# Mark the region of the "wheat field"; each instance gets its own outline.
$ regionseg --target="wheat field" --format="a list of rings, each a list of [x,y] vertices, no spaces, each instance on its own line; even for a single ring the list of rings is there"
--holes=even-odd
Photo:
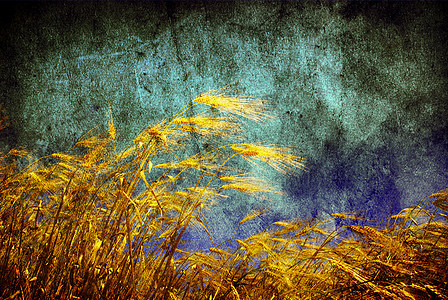
[[[242,160],[255,169],[272,168],[287,177],[306,169],[304,158],[295,154],[292,147],[244,140],[244,122],[264,122],[274,119],[265,101],[253,96],[240,95],[232,85],[219,89],[203,93],[185,105],[173,116],[143,129],[124,150],[116,149],[120,129],[115,127],[111,108],[107,117],[108,130],[100,133],[91,130],[70,150],[37,159],[23,149],[11,149],[0,155],[0,295],[1,299],[223,299],[448,299],[448,224],[448,190],[440,191],[375,226],[349,225],[362,217],[342,211],[325,220],[286,220],[276,222],[264,230],[243,240],[233,238],[223,244],[216,244],[203,211],[233,191],[261,196],[272,193],[283,193],[271,186],[256,173],[235,168],[234,160]],[[192,225],[202,229],[214,247],[194,252],[184,245],[185,234]],[[185,157],[186,150],[193,140],[211,144],[202,152]],[[254,209],[235,228],[260,216],[266,209]],[[347,224],[330,231],[326,225],[335,218],[345,220]],[[26,167],[18,168],[18,161],[27,161]],[[5,117],[0,124],[0,130],[8,125]]]

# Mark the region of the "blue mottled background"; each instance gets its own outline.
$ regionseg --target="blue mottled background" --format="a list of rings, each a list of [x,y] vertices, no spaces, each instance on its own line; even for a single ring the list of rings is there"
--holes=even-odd
[[[1,3],[0,88],[3,105],[14,122],[0,137],[0,147],[25,146],[39,156],[69,149],[82,134],[99,124],[106,125],[106,115],[110,101],[121,143],[128,143],[143,126],[173,113],[200,92],[221,87],[238,79],[243,89],[260,94],[272,103],[278,120],[263,126],[250,127],[249,139],[296,146],[307,159],[309,172],[299,172],[299,176],[284,178],[273,173],[265,174],[288,194],[276,198],[270,213],[245,224],[238,234],[243,236],[260,230],[275,220],[297,217],[325,217],[332,213],[359,210],[364,216],[380,220],[448,186],[448,111],[447,2],[296,2],[236,1],[214,2],[203,1],[183,2],[157,2],[29,3]],[[221,202],[208,213],[209,223],[217,240],[225,240],[245,214],[258,205],[268,204],[263,200],[235,196]],[[192,230],[190,237],[203,237],[204,232]]]

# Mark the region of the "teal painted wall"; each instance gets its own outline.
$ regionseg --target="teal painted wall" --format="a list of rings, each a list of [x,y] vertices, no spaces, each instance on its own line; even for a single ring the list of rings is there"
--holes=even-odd
[[[444,3],[348,2],[270,2],[263,1],[186,2],[158,2],[133,3],[1,3],[0,90],[3,103],[14,125],[0,135],[1,147],[24,145],[39,156],[69,149],[82,134],[99,124],[107,125],[106,117],[110,101],[121,145],[132,140],[136,133],[146,125],[172,114],[199,93],[239,80],[241,89],[259,94],[271,102],[279,120],[249,129],[248,139],[296,146],[308,160],[309,172],[299,172],[299,176],[282,178],[273,173],[265,174],[288,194],[275,200],[271,213],[246,225],[245,233],[257,231],[275,220],[296,217],[324,217],[331,213],[358,210],[368,217],[381,219],[447,186],[448,162],[447,19]],[[232,197],[210,211],[210,223],[218,239],[228,238],[228,231],[259,201],[246,197]]]

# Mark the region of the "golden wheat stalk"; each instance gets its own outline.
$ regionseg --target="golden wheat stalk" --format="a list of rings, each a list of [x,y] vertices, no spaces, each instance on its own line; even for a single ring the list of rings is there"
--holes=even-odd
[[[223,185],[219,188],[223,190],[230,189],[250,194],[264,193],[268,193],[285,194],[269,186],[269,184],[264,180],[260,178],[252,176],[246,176],[247,173],[244,174],[238,174],[230,176],[223,176],[218,179],[222,181],[231,182],[228,184]]]
[[[197,96],[192,102],[204,104],[221,111],[233,115],[242,117],[258,122],[274,118],[266,109],[266,103],[254,96],[246,96],[232,93],[234,89],[230,85],[222,88],[203,93]]]
[[[293,173],[295,168],[305,170],[304,158],[292,154],[292,149],[286,146],[266,145],[260,145],[253,143],[241,143],[230,146],[230,148],[245,159],[258,166],[254,160],[262,161],[281,173],[286,175]]]

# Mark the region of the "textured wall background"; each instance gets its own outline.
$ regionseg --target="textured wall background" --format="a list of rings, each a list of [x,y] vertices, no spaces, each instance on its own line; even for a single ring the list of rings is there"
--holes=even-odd
[[[200,92],[221,87],[238,79],[245,89],[262,95],[273,103],[279,121],[250,130],[249,138],[275,143],[295,145],[308,160],[309,173],[303,172],[297,177],[282,179],[273,174],[267,175],[278,181],[288,195],[277,199],[270,214],[247,225],[244,230],[253,232],[275,220],[293,217],[325,216],[335,212],[362,210],[366,216],[380,220],[448,185],[448,157],[447,20],[445,3],[347,2],[197,2],[96,3],[35,3],[1,4],[0,95],[9,115],[16,123],[1,135],[0,143],[2,147],[24,145],[39,156],[69,149],[82,134],[99,124],[106,125],[106,114],[110,100],[120,140],[128,143],[143,126],[173,113]],[[210,213],[211,223],[216,236],[221,239],[229,237],[228,232],[256,203],[254,199],[234,198],[222,203]]]

